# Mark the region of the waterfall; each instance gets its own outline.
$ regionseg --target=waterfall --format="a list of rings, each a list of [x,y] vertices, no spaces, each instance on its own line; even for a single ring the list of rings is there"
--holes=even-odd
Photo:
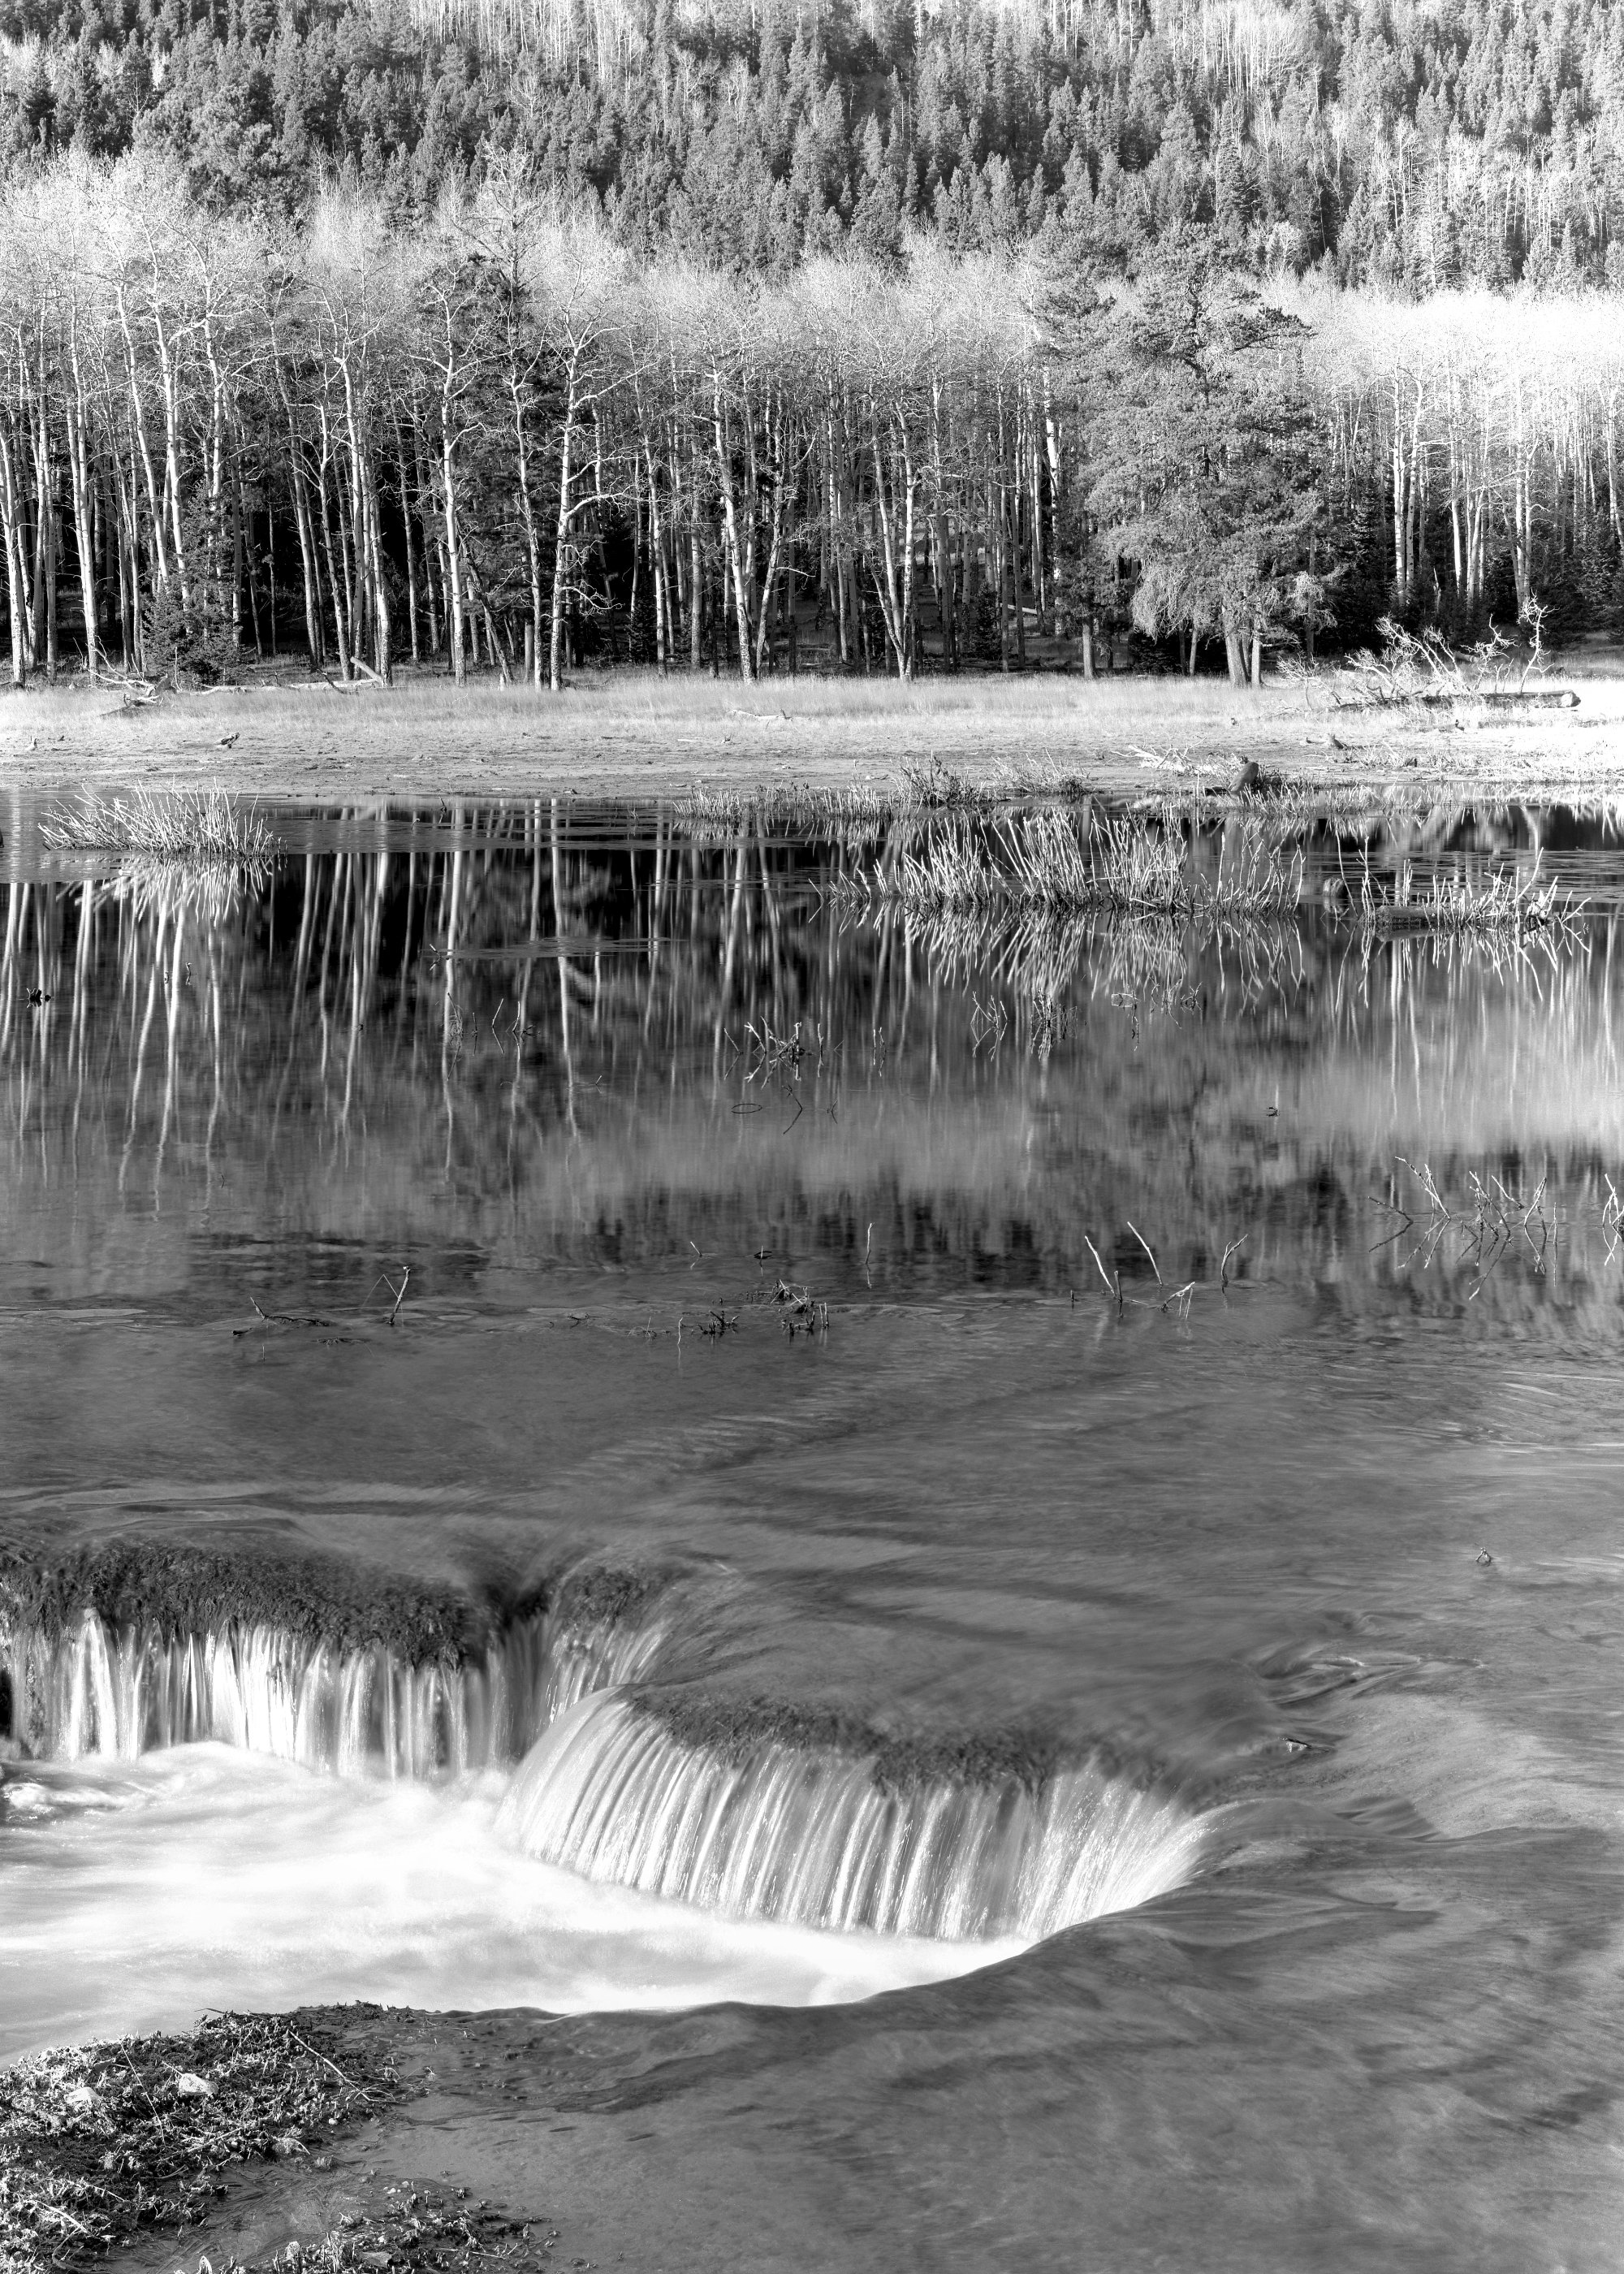
[[[631,1700],[605,1691],[584,1698],[540,1737],[513,1781],[498,1822],[502,1835],[536,1856],[581,1873],[738,1916],[949,1939],[1044,1936],[1071,1924],[1136,1905],[1181,1883],[1193,1868],[1204,1834],[1200,1821],[1170,1794],[1145,1788],[1092,1761],[1051,1775],[1035,1793],[1012,1776],[988,1785],[936,1781],[902,1788],[876,1781],[874,1757],[767,1739],[724,1751],[685,1743]]]
[[[541,1728],[592,1690],[634,1678],[646,1668],[659,1643],[658,1630],[598,1619],[576,1627],[564,1613],[515,1621],[477,1657],[413,1663],[380,1645],[349,1649],[266,1622],[232,1622],[199,1634],[168,1635],[155,1624],[110,1626],[91,1608],[54,1637],[30,1624],[0,1634],[0,1697],[9,1705],[7,1734],[36,1757],[132,1758],[148,1751],[208,1739],[350,1775],[379,1772],[404,1778],[453,1774],[519,1758]]]

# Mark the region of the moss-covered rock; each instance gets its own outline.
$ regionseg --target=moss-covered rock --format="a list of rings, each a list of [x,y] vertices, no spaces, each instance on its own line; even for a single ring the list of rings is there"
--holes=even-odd
[[[943,1783],[985,1789],[1016,1785],[1035,1793],[1065,1762],[1065,1751],[1057,1735],[1034,1726],[909,1735],[882,1731],[855,1714],[760,1697],[718,1696],[691,1689],[664,1690],[645,1688],[635,1693],[635,1707],[689,1748],[706,1751],[728,1762],[741,1763],[770,1743],[797,1751],[836,1753],[868,1761],[874,1783],[882,1790],[910,1791]]]
[[[87,1608],[117,1630],[155,1629],[168,1639],[198,1635],[234,1624],[266,1623],[347,1652],[380,1645],[405,1661],[461,1663],[483,1653],[498,1631],[499,1617],[492,1603],[432,1583],[395,1577],[348,1558],[294,1550],[254,1539],[224,1547],[171,1542],[147,1536],[122,1539],[43,1559],[15,1542],[0,1541],[0,1630],[36,1627],[49,1641],[72,1627]]]

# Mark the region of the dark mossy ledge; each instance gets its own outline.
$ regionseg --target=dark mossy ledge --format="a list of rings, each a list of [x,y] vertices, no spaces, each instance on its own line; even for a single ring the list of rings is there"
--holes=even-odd
[[[495,1585],[467,1590],[391,1573],[346,1556],[295,1550],[259,1539],[207,1546],[132,1536],[52,1556],[13,1540],[0,1540],[0,1633],[29,1627],[54,1642],[91,1609],[115,1631],[159,1632],[167,1641],[260,1623],[344,1653],[382,1647],[405,1663],[463,1665],[480,1659],[515,1626],[552,1613],[580,1627],[642,1618],[673,1575],[665,1570],[581,1564],[510,1592]]]
[[[868,1761],[872,1782],[883,1792],[909,1793],[947,1785],[981,1790],[1019,1788],[1035,1796],[1064,1772],[1087,1767],[1112,1782],[1197,1804],[1213,1796],[1216,1780],[1208,1773],[1166,1760],[1110,1735],[1079,1735],[1034,1721],[985,1728],[898,1733],[882,1728],[858,1715],[763,1697],[711,1693],[689,1686],[668,1688],[643,1685],[629,1693],[633,1709],[681,1743],[733,1765],[742,1764],[767,1746]]]
[[[205,1547],[132,1536],[46,1560],[9,1543],[0,1545],[0,1618],[9,1624],[35,1626],[50,1640],[70,1629],[88,1608],[117,1630],[158,1630],[167,1638],[181,1638],[259,1623],[346,1652],[382,1645],[405,1660],[461,1663],[482,1655],[497,1636],[500,1622],[495,1604],[446,1586],[403,1578],[345,1558],[245,1541],[239,1547]]]
[[[856,1714],[756,1696],[716,1695],[689,1688],[666,1690],[643,1687],[633,1693],[634,1709],[683,1744],[730,1763],[741,1763],[769,1744],[810,1753],[834,1753],[870,1761],[873,1781],[883,1790],[909,1790],[946,1783],[981,1788],[1016,1785],[1036,1792],[1068,1761],[1069,1751],[1056,1733],[1032,1725],[983,1730],[901,1735],[880,1729]]]
[[[591,1562],[575,1564],[520,1590],[507,1615],[517,1620],[548,1614],[580,1629],[643,1623],[654,1603],[683,1574],[676,1564],[624,1566],[606,1562]]]

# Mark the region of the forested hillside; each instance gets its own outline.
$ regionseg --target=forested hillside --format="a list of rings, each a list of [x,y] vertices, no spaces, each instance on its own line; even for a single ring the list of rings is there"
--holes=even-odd
[[[12,154],[75,147],[109,158],[141,137],[180,158],[199,193],[297,211],[335,168],[409,206],[432,203],[448,170],[478,171],[492,152],[522,149],[574,192],[590,191],[626,245],[771,269],[854,239],[870,252],[893,252],[904,225],[929,230],[958,251],[1028,242],[1056,215],[1109,237],[1157,231],[1175,217],[1209,220],[1237,258],[1298,271],[1328,260],[1340,281],[1428,290],[1477,283],[1602,282],[1624,218],[1624,13],[1613,0],[958,0],[919,10],[886,0],[4,0],[3,142]]]
[[[291,646],[348,675],[409,659],[559,678],[584,658],[718,669],[1096,666],[1129,658],[1258,675],[1270,651],[1366,641],[1385,613],[1471,641],[1521,621],[1553,640],[1619,625],[1623,518],[1616,437],[1624,376],[1624,11],[1600,0],[1316,5],[1084,0],[1068,8],[703,10],[455,0],[414,11],[262,0],[8,0],[0,207],[0,537],[13,681],[66,661],[206,677]]]

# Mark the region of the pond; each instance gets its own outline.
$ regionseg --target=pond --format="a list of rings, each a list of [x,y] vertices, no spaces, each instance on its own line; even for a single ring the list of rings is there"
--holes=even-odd
[[[538,2012],[572,2015],[571,2128],[485,2142],[489,2171],[549,2172],[597,2205],[599,2255],[649,2265],[1549,2267],[1612,2263],[1624,2199],[1618,2105],[1624,1869],[1624,1092],[1617,928],[1624,855],[1605,815],[1389,807],[1293,819],[1290,906],[1227,912],[1211,892],[1163,913],[912,904],[891,889],[899,847],[981,819],[723,804],[616,809],[571,801],[272,815],[274,855],[245,871],[51,851],[19,803],[0,851],[0,2051],[192,2022],[200,2009],[354,1999],[492,2014],[492,2044],[529,2062]],[[1583,896],[1557,923],[1405,916],[1423,881],[1506,872]],[[1193,877],[1223,880],[1256,818],[1237,809],[1163,829]]]

